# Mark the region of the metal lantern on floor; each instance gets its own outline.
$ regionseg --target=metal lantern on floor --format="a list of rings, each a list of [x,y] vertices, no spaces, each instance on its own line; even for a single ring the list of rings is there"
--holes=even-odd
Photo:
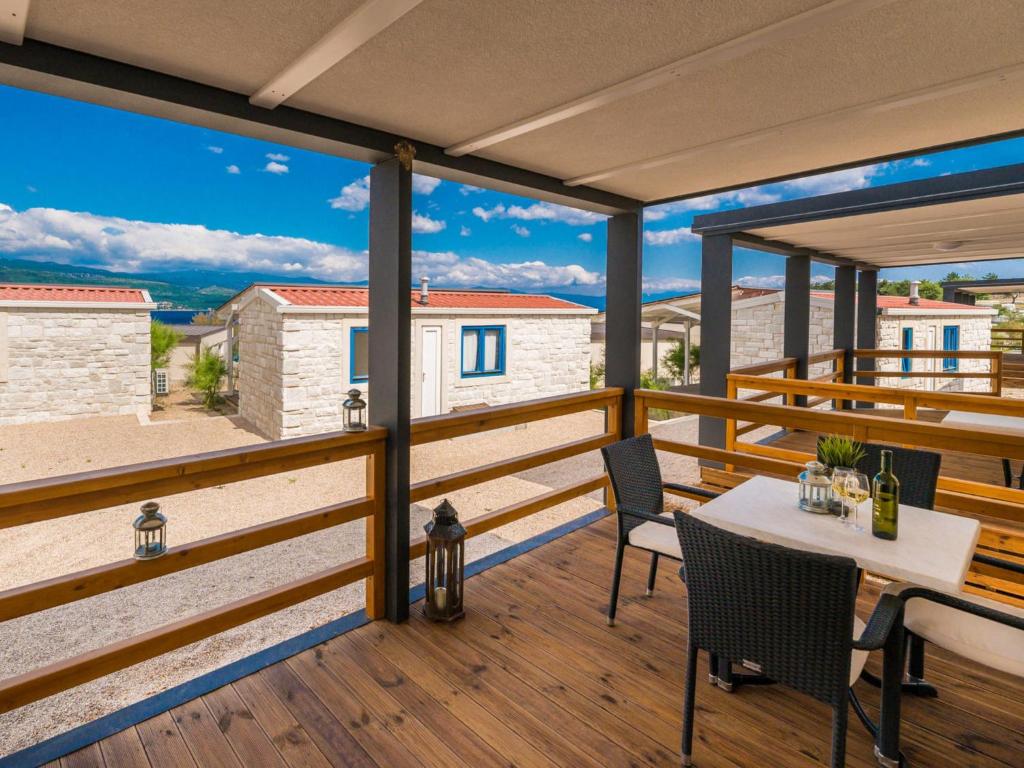
[[[135,519],[133,526],[135,533],[135,547],[134,558],[141,560],[158,558],[166,553],[166,527],[167,519],[160,511],[159,503],[153,502],[147,502],[141,506],[141,514]]]
[[[366,407],[366,403],[362,398],[360,389],[354,388],[347,392],[348,397],[343,404],[343,430],[347,432],[359,432],[367,430]]]
[[[449,622],[463,617],[464,549],[466,531],[459,521],[455,509],[446,499],[434,510],[432,519],[424,526],[427,535],[426,550],[426,591],[424,609],[426,616],[431,620]]]

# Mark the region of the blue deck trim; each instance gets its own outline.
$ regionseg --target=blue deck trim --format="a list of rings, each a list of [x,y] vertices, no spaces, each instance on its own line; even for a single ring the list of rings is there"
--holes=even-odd
[[[0,768],[28,768],[52,761],[254,673],[368,623],[365,610],[360,610],[212,671],[100,718],[1,758]],[[593,523],[609,514],[604,507],[465,565],[467,577],[473,576]],[[410,590],[410,603],[423,599],[425,586],[421,584]]]

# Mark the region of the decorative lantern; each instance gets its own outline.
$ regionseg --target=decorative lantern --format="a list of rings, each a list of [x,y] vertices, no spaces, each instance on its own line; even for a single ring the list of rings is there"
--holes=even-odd
[[[819,514],[830,514],[832,498],[832,481],[827,472],[826,465],[816,461],[807,462],[805,471],[799,474],[799,506],[801,510]]]
[[[426,558],[426,591],[424,609],[426,615],[430,620],[450,622],[463,616],[464,546],[466,531],[458,520],[456,511],[446,498],[434,511],[433,518],[424,527],[427,535]]]
[[[347,432],[358,432],[367,430],[366,413],[366,402],[362,399],[360,389],[354,388],[347,392],[348,397],[343,404],[343,430]]]
[[[135,547],[134,558],[141,560],[158,558],[166,553],[166,518],[159,510],[159,504],[151,501],[142,505],[141,510],[142,514],[136,518],[133,524],[135,531]]]

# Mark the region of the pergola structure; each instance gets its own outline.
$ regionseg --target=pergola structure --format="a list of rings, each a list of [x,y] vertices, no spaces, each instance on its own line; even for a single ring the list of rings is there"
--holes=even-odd
[[[978,295],[1002,295],[1017,297],[1024,294],[1024,278],[1004,278],[1000,279],[952,281],[940,283],[943,290],[943,299],[954,303],[975,304]],[[1024,257],[1024,247],[1020,254]]]
[[[798,359],[797,378],[807,377],[810,270],[812,260],[835,265],[834,347],[849,350],[845,368],[847,382],[853,374],[852,348],[874,349],[878,269],[1000,259],[1020,258],[1024,253],[1024,163],[1000,167],[697,216],[691,231],[702,236],[702,291],[706,298],[702,332],[701,394],[724,396],[729,368],[732,253],[734,244],[786,256],[784,356]],[[701,438],[710,445],[723,445],[725,425],[719,420],[703,418]],[[860,359],[861,370],[873,370],[873,359]]]

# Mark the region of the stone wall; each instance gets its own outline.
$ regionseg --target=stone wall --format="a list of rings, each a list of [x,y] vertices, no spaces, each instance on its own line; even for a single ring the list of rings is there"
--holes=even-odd
[[[239,415],[258,431],[273,439],[282,437],[283,414],[282,357],[280,346],[282,334],[282,317],[273,306],[260,297],[250,302],[241,309],[238,332],[239,360],[237,371],[237,386],[239,401]]]
[[[135,415],[150,411],[150,316],[146,310],[28,308],[0,307],[0,424],[15,424],[92,416]]]
[[[944,326],[959,326],[959,350],[989,350],[991,342],[991,316],[973,312],[960,315],[943,317],[883,315],[879,317],[877,328],[877,341],[879,349],[902,349],[902,330],[910,327],[913,331],[913,349],[929,349],[929,328],[934,335],[931,348],[942,349]],[[881,386],[956,392],[975,392],[986,393],[990,391],[991,383],[990,379],[952,379],[944,378],[930,379],[897,376],[876,379],[877,384]],[[991,368],[988,360],[959,360],[959,372],[988,372]],[[913,371],[941,371],[942,360],[912,359],[911,363]],[[877,369],[883,371],[901,371],[901,358],[888,358],[877,360]]]

